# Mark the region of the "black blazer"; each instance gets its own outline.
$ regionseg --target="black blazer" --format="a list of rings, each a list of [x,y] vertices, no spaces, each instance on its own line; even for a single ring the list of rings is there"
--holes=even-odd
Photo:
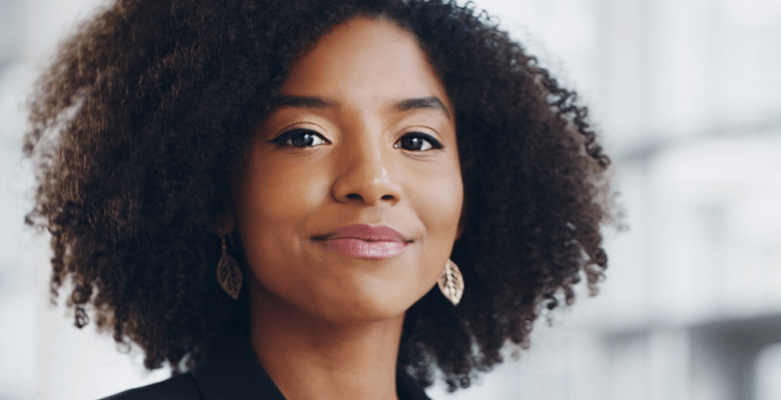
[[[244,334],[238,332],[229,336],[192,371],[151,385],[126,391],[104,399],[105,400],[285,400],[285,398],[263,368],[255,356],[248,339]],[[431,400],[416,381],[403,370],[399,369],[396,375],[399,400]]]

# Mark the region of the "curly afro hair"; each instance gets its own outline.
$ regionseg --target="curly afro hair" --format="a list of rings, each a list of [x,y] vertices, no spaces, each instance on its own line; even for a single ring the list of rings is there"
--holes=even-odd
[[[444,0],[219,0],[194,2],[182,0],[117,0],[85,24],[62,46],[50,69],[41,77],[30,103],[32,125],[25,137],[24,152],[36,162],[37,186],[34,208],[27,217],[28,224],[50,231],[53,252],[51,286],[53,301],[65,282],[70,282],[67,304],[74,309],[76,326],[85,326],[92,316],[100,329],[111,330],[117,343],[135,343],[145,352],[145,366],[152,370],[168,363],[175,374],[192,369],[227,331],[248,325],[248,297],[245,289],[235,302],[219,288],[214,270],[220,255],[220,240],[211,230],[232,172],[239,163],[253,131],[271,109],[293,60],[336,25],[356,16],[385,19],[414,34],[442,80],[454,107],[464,189],[467,224],[450,257],[459,265],[469,286],[457,308],[433,289],[407,311],[398,362],[425,386],[431,385],[437,367],[451,390],[468,387],[475,374],[503,361],[500,350],[508,342],[527,347],[532,324],[542,311],[574,300],[573,286],[584,276],[593,295],[607,265],[599,227],[613,216],[608,183],[608,162],[587,120],[587,109],[576,104],[576,93],[565,89],[485,14]]]

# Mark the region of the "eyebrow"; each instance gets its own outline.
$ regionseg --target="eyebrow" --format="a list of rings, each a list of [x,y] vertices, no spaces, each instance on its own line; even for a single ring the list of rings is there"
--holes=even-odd
[[[316,109],[334,107],[334,103],[323,98],[306,96],[293,96],[281,95],[275,101],[272,108],[301,108]]]
[[[442,101],[437,96],[430,96],[428,97],[415,98],[403,100],[394,105],[394,110],[401,112],[418,109],[431,109],[443,112],[449,119],[450,113]]]
[[[332,108],[336,106],[335,102],[325,98],[309,96],[293,96],[281,95],[276,100],[272,108],[302,108],[313,109]],[[402,112],[420,109],[430,109],[440,111],[450,118],[450,112],[441,100],[435,96],[429,96],[427,97],[406,99],[394,104],[393,109],[398,112]]]

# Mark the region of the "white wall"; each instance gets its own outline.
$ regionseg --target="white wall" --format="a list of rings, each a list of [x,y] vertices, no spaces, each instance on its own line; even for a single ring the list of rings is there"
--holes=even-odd
[[[82,330],[75,328],[72,317],[62,305],[55,307],[49,304],[48,283],[50,271],[47,235],[37,235],[24,225],[24,216],[31,206],[33,177],[31,165],[21,156],[21,136],[25,127],[24,100],[35,74],[43,68],[64,34],[77,26],[77,21],[88,16],[101,3],[94,0],[38,0],[20,1],[10,0],[0,5],[3,14],[0,21],[12,21],[14,26],[4,25],[0,30],[4,40],[0,40],[0,62],[0,183],[0,281],[0,399],[86,399],[103,397],[127,388],[162,379],[171,374],[160,369],[151,375],[144,370],[138,353],[132,356],[118,353],[110,337],[96,334],[92,325]]]

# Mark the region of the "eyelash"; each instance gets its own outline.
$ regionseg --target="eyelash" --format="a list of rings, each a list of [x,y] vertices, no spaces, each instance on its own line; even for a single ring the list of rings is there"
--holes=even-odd
[[[431,148],[426,150],[416,150],[418,151],[422,151],[439,150],[444,148],[441,142],[440,142],[432,136],[421,132],[409,132],[403,136],[394,144],[394,148],[400,148],[400,144],[402,140],[411,138],[422,139],[430,144]],[[413,150],[407,150],[410,151],[415,151]]]
[[[297,146],[293,145],[292,141],[298,134],[305,135],[310,135],[318,137],[323,143],[331,143],[321,135],[313,130],[302,128],[297,128],[289,131],[285,132],[279,136],[271,140],[270,142],[277,146],[281,147],[288,146],[299,148],[310,147],[317,147],[315,146]]]
[[[279,147],[288,146],[299,148],[310,147],[315,147],[321,145],[311,146],[307,145],[303,146],[297,146],[293,145],[292,140],[298,135],[308,135],[317,136],[324,143],[331,143],[321,135],[313,130],[302,128],[297,128],[286,132],[275,138],[269,141]],[[403,136],[394,144],[394,148],[401,149],[401,141],[405,139],[421,139],[427,142],[431,147],[430,149],[422,150],[407,150],[410,151],[426,151],[443,149],[444,147],[441,142],[440,142],[432,136],[421,132],[409,132]]]

